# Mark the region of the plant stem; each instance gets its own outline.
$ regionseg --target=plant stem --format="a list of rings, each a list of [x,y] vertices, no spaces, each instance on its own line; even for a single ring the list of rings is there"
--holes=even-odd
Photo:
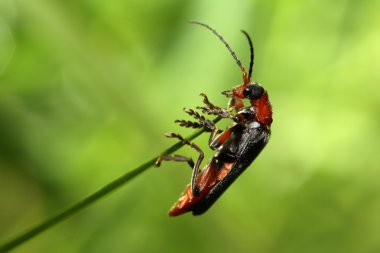
[[[18,236],[1,245],[0,248],[0,252],[6,252],[13,249],[36,236],[40,234],[48,229],[69,218],[78,212],[92,204],[118,188],[123,185],[149,168],[154,165],[158,157],[153,158],[134,169],[130,171],[106,185],[97,191],[85,198],[74,204],[70,207],[50,218],[35,226]],[[182,147],[185,144],[178,142],[169,148],[165,150],[162,154],[168,154],[172,153]],[[193,134],[186,139],[192,140],[202,134],[206,130],[202,129],[197,131]],[[218,118],[214,120],[215,124],[220,119]]]

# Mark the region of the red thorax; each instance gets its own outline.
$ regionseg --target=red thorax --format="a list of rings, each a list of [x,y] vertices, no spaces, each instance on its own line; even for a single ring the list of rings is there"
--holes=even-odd
[[[257,120],[269,128],[273,120],[272,119],[272,107],[269,100],[267,92],[265,91],[263,95],[258,99],[254,100],[251,100],[251,105],[255,107],[256,107],[256,112]]]

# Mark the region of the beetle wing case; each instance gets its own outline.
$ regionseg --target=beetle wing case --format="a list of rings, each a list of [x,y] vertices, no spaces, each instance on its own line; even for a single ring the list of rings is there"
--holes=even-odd
[[[242,141],[246,143],[240,147],[242,147],[241,154],[237,160],[234,164],[229,173],[210,190],[208,194],[206,195],[200,200],[192,207],[192,211],[193,215],[198,215],[202,214],[208,210],[212,205],[223,193],[235,180],[256,158],[268,142],[270,135],[270,130],[264,127],[260,127],[258,128],[250,129],[243,134]]]

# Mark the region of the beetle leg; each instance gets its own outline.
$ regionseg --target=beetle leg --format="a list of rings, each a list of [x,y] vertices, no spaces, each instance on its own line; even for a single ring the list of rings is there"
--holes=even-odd
[[[197,112],[191,109],[188,109],[184,108],[183,110],[188,114],[196,119],[200,121],[201,122],[196,122],[185,120],[175,120],[175,123],[178,123],[180,126],[188,128],[201,128],[205,127],[207,130],[211,130],[211,131],[215,128],[215,124],[212,122],[208,120]]]
[[[244,107],[244,105],[243,100],[237,97],[232,97],[229,102],[228,104],[228,108],[235,109],[235,111],[237,111],[242,108]]]
[[[207,129],[212,131],[216,128],[215,124],[211,121],[206,119],[205,117],[201,115],[197,112],[192,109],[188,109],[184,108],[184,111],[191,116],[192,116],[200,122],[202,126],[203,126]]]
[[[208,99],[208,98],[205,94],[201,93],[200,95],[204,98],[203,101],[206,106],[198,106],[197,109],[201,109],[204,114],[213,115],[215,115],[223,118],[227,118],[234,119],[234,116],[230,114],[230,113],[227,109],[221,108],[212,104]]]
[[[202,110],[202,113],[210,115],[213,115],[218,116],[222,118],[228,118],[233,120],[236,121],[235,118],[235,116],[231,114],[228,110],[221,108],[217,107],[217,108],[210,109],[210,108],[198,106],[198,107],[195,108]]]
[[[197,123],[199,122],[195,122],[184,120],[175,120],[175,123],[178,123],[180,126],[188,128],[202,128],[204,127],[203,124]]]
[[[199,153],[198,159],[193,167],[193,169],[191,181],[191,186],[192,192],[194,196],[198,196],[200,192],[196,184],[196,181],[198,177],[198,175],[200,171],[200,165],[202,161],[204,158],[204,153],[197,145],[182,137],[181,135],[173,133],[169,133],[164,135],[169,138],[176,138],[180,140],[183,144],[188,145]],[[160,158],[164,156],[160,156],[157,161],[160,162]]]
[[[222,132],[221,134],[217,135],[220,131],[213,122],[209,121],[210,120],[204,119],[206,118],[195,111],[191,109],[185,109],[185,112],[199,120],[201,123],[205,125],[205,127],[212,131],[209,140],[209,147],[213,150],[214,150],[221,146],[228,138],[231,134],[232,132],[232,128],[230,128]],[[239,117],[233,116],[234,117],[234,121],[239,121]]]
[[[213,150],[214,150],[218,148],[229,138],[232,133],[232,128],[229,128],[227,129],[221,133],[222,134],[217,135],[217,132],[213,132],[210,137],[209,140],[209,147]]]
[[[206,108],[213,109],[217,107],[218,106],[213,105],[209,100],[207,96],[208,95],[206,95],[203,93],[202,93],[199,95],[203,97],[203,103],[208,107]]]
[[[155,166],[158,167],[160,166],[162,161],[170,161],[183,162],[187,162],[192,170],[194,166],[194,160],[193,162],[192,158],[185,157],[180,155],[174,154],[173,156],[169,155],[162,155],[159,157],[158,158],[155,163]]]

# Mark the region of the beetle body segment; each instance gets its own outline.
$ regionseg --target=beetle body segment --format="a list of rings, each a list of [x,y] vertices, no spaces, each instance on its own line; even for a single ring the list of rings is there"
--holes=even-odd
[[[261,98],[256,100],[251,101],[251,105],[255,107],[256,108],[256,112],[257,120],[269,128],[272,123],[273,119],[272,118],[272,107],[269,100],[267,92],[265,91]]]
[[[231,163],[227,163],[223,164],[223,166],[218,168],[215,159],[212,159],[207,165],[205,169],[201,171],[197,179],[197,186],[200,192],[198,196],[194,196],[190,184],[187,185],[184,191],[178,200],[173,206],[169,212],[169,216],[177,216],[189,211],[193,210],[194,206],[206,196],[207,196],[212,189],[229,173],[233,164]]]

